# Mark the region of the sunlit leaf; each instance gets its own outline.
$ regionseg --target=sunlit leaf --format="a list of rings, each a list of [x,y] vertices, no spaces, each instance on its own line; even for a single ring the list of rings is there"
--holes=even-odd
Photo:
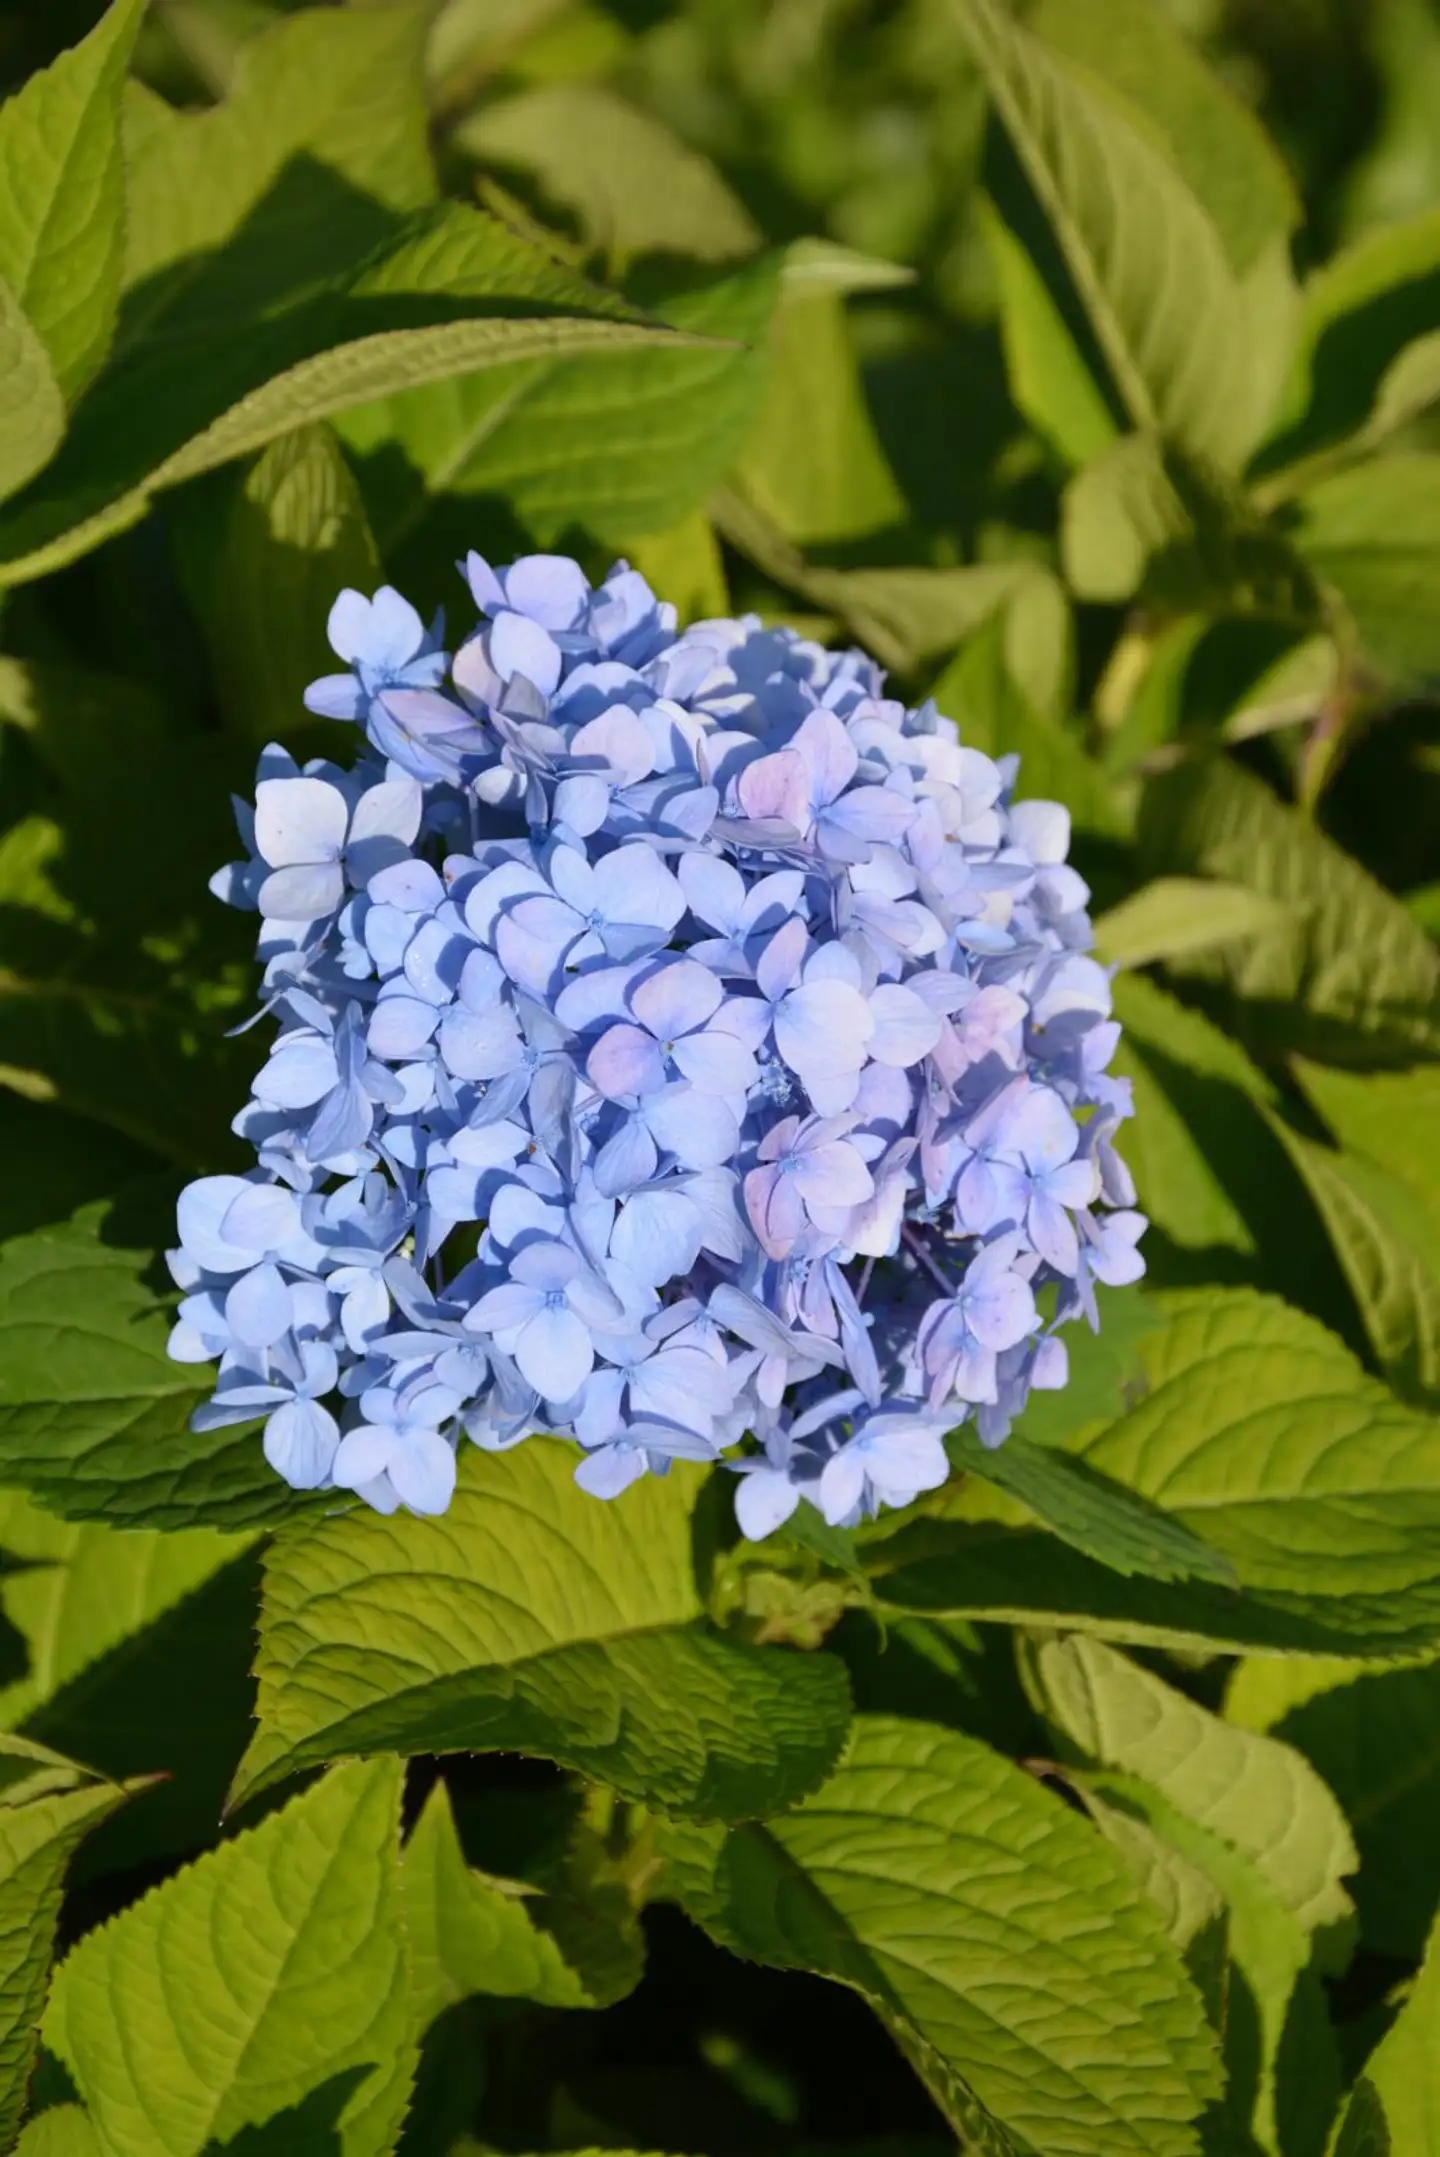
[[[676,1825],[664,1835],[667,1888],[724,1944],[753,1959],[831,1976],[867,1997],[945,2106],[946,2075],[953,2079],[949,2116],[968,2141],[976,2106],[982,2108],[974,2143],[983,2150],[986,2113],[1025,2148],[1077,2157],[1193,2152],[1191,2123],[1218,2084],[1200,2003],[1157,1919],[1106,1844],[1023,1771],[973,1740],[928,1724],[860,1717],[844,1764],[810,1800],[772,1821],[725,1830]]]
[[[1312,485],[1296,504],[1295,544],[1317,577],[1335,589],[1355,624],[1363,651],[1377,668],[1404,681],[1429,678],[1440,671],[1440,636],[1433,624],[1430,600],[1440,560],[1440,457],[1398,454],[1375,458]]]
[[[595,2005],[579,1973],[568,1964],[558,1945],[530,1916],[528,1892],[512,1882],[494,1880],[467,1867],[445,1786],[438,1783],[405,1845],[402,1873],[412,1975],[422,2026],[450,2004],[477,1994],[530,1999],[547,2006],[576,2008]]]
[[[1101,1823],[1150,1893],[1173,1896],[1179,1867],[1193,1907],[1201,1883],[1223,1898],[1227,1965],[1221,1974],[1221,2025],[1226,2081],[1224,2098],[1206,2130],[1222,2121],[1240,2147],[1253,2148],[1252,2137],[1276,2157],[1297,2149],[1321,2149],[1341,2091],[1341,2069],[1312,1940],[1295,1914],[1276,1893],[1265,1869],[1166,1798],[1159,1790],[1135,1777],[1088,1773],[1080,1778],[1089,1804],[1101,1804]]]
[[[1420,1974],[1397,2019],[1368,2060],[1350,2098],[1333,2146],[1337,2157],[1428,2157],[1440,2149],[1440,1952],[1433,1932]]]
[[[48,351],[58,386],[72,400],[103,359],[114,327],[126,230],[125,182],[120,126],[123,83],[146,0],[115,0],[87,38],[30,79],[0,110],[0,273]],[[4,400],[8,407],[16,390],[8,383]]]
[[[599,1504],[573,1482],[574,1454],[559,1442],[536,1442],[500,1455],[468,1449],[457,1494],[443,1519],[354,1513],[277,1540],[268,1562],[259,1661],[259,1730],[237,1778],[235,1800],[302,1768],[352,1752],[518,1750],[549,1756],[663,1809],[727,1818],[771,1810],[814,1786],[836,1757],[849,1717],[843,1670],[830,1658],[745,1646],[705,1626],[691,1551],[691,1513],[699,1484],[682,1470],[634,1486],[614,1505]]]
[[[575,217],[587,242],[616,267],[647,253],[659,251],[714,263],[749,254],[758,247],[761,237],[744,207],[710,161],[685,145],[665,124],[598,82],[547,83],[480,107],[454,130],[453,143],[481,162],[531,174],[549,200]]]
[[[1122,405],[1136,428],[1162,432],[1191,450],[1233,467],[1254,442],[1268,415],[1285,350],[1284,259],[1272,248],[1258,259],[1244,282],[1236,275],[1216,225],[1152,135],[1147,115],[1128,116],[1089,72],[1013,22],[992,0],[954,0],[954,11],[1037,198],[1046,213]],[[1034,324],[1044,334],[1045,318],[1037,311]]]
[[[334,2147],[346,2157],[382,2157],[392,2149],[414,2074],[413,2015],[406,1965],[398,1854],[400,1771],[397,1763],[381,1762],[340,1767],[257,1826],[176,1874],[72,1950],[57,1974],[44,2027],[45,2042],[65,2062],[113,2157],[192,2157],[241,2128],[258,2125],[347,2075]]]
[[[1110,964],[1138,966],[1242,940],[1278,926],[1284,911],[1273,901],[1243,885],[1190,878],[1158,878],[1095,920],[1096,950]]]
[[[1342,1882],[1359,1864],[1354,1842],[1337,1800],[1299,1751],[1213,1715],[1151,1671],[1100,1641],[1057,1635],[1029,1643],[1023,1660],[1040,1710],[1084,1761],[1152,1784],[1172,1805],[1249,1858],[1306,1932],[1336,1924],[1350,1916],[1352,1905]]]
[[[254,451],[296,428],[407,388],[510,363],[643,345],[681,346],[673,333],[627,319],[621,304],[581,283],[480,213],[453,204],[410,228],[369,264],[247,324],[223,317],[195,335],[144,342],[107,372],[79,409],[63,450],[45,474],[0,517],[0,578],[10,582],[41,575],[138,520],[155,493]]]
[[[1440,1516],[1440,1456],[1433,1419],[1407,1408],[1364,1372],[1341,1343],[1314,1320],[1269,1296],[1211,1289],[1160,1298],[1168,1322],[1133,1345],[1128,1412],[1077,1437],[1081,1459],[1178,1516],[1232,1561],[1243,1593],[1198,1582],[1133,1584],[1043,1537],[1013,1528],[945,1520],[901,1525],[874,1548],[875,1588],[883,1604],[913,1612],[1055,1623],[1121,1641],[1185,1644],[1186,1640],[1364,1656],[1422,1645],[1440,1635],[1440,1580],[1432,1522]]]
[[[36,2051],[37,2037],[66,1868],[81,1839],[126,1799],[126,1790],[43,1748],[14,1737],[0,1737],[0,2139],[8,2145],[22,2114]]]
[[[64,399],[44,345],[24,313],[9,284],[0,278],[0,413],[0,499],[13,494],[46,465],[62,441],[65,425]]]
[[[1425,1934],[1440,1901],[1440,1855],[1431,1829],[1440,1795],[1440,1669],[1433,1657],[1405,1663],[1361,1664],[1327,1658],[1264,1658],[1244,1660],[1235,1670],[1226,1694],[1226,1715],[1247,1728],[1271,1732],[1309,1757],[1345,1807],[1361,1856],[1353,1887],[1365,1943],[1379,1953],[1411,1961],[1422,1954]]]
[[[1226,758],[1186,763],[1148,783],[1139,822],[1142,858],[1159,873],[1201,874],[1240,883],[1288,909],[1274,931],[1213,955],[1184,961],[1185,975],[1207,986],[1246,1042],[1260,1048],[1286,1048],[1348,1064],[1414,1059],[1414,1054],[1440,1051],[1440,954],[1412,916],[1346,853],[1259,780]]]

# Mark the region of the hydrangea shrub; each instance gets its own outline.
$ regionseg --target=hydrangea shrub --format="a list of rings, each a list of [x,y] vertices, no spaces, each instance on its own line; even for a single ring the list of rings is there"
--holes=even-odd
[[[328,634],[347,670],[311,683],[307,706],[364,736],[353,763],[262,754],[254,804],[237,806],[248,857],[214,879],[219,897],[259,912],[265,1012],[278,1030],[234,1128],[257,1152],[250,1175],[202,1177],[183,1192],[171,1269],[183,1293],[171,1354],[220,1366],[198,1429],[263,1417],[266,1458],[294,1487],[350,1490],[379,1510],[444,1511],[462,1440],[501,1450],[545,1430],[577,1441],[577,1481],[602,1499],[679,1458],[730,1465],[743,1532],[762,1538],[806,1501],[845,1526],[945,1481],[945,1433],[972,1418],[985,1446],[1001,1444],[1032,1390],[1066,1384],[1066,1323],[1097,1318],[1095,1287],[1138,1279],[1143,1218],[1113,1139],[1131,1104],[1128,1083],[1107,1073],[1118,1035],[1061,804],[1018,797],[1018,762],[968,748],[953,717],[890,699],[875,663],[746,617],[687,627],[623,560],[594,588],[574,560],[537,553],[497,571],[473,552],[463,567],[480,622],[452,655],[397,590],[339,595]]]

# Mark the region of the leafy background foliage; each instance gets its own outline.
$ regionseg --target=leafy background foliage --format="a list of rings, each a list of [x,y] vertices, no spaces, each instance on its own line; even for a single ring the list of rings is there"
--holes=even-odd
[[[1436,2157],[1440,2136],[1440,273],[1440,9],[1426,0],[679,0],[56,0],[0,14],[0,1265],[0,2142],[37,2157],[447,2157],[571,2150],[934,2157]],[[390,577],[435,606],[465,546],[629,555],[691,618],[746,608],[855,640],[1071,810],[1115,987],[1150,1270],[993,1459],[960,1435],[948,1489],[855,1535],[800,1520],[763,1547],[736,1547],[726,1492],[682,1469],[603,1508],[576,1493],[558,1447],[470,1458],[444,1521],[307,1509],[268,1474],[250,1433],[187,1434],[195,1386],[166,1356],[161,1247],[177,1175],[231,1166],[249,986],[242,936],[204,891],[259,744],[325,745],[299,708],[334,590]]]

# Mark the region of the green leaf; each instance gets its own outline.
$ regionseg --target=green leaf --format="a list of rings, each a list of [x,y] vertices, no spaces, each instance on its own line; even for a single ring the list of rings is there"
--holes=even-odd
[[[1233,1562],[1243,1594],[1197,1582],[1132,1584],[1041,1536],[989,1524],[919,1520],[895,1530],[868,1553],[882,1607],[924,1614],[1056,1623],[1120,1641],[1184,1646],[1202,1643],[1366,1656],[1424,1646],[1440,1634],[1440,1576],[1434,1528],[1440,1517],[1440,1457],[1433,1420],[1402,1406],[1316,1321],[1272,1298],[1246,1291],[1213,1291],[1156,1298],[1168,1322],[1133,1343],[1128,1412],[1075,1438],[1082,1460],[1183,1520]]]
[[[444,1782],[437,1783],[404,1849],[403,1882],[412,1976],[422,2028],[446,2007],[476,1994],[531,2000],[550,2007],[579,2008],[598,2005],[551,1936],[532,1919],[533,1892],[517,1883],[493,1879],[467,1867]]]
[[[19,1491],[0,1492],[0,1547],[19,1566],[0,1575],[0,1606],[23,1640],[29,1668],[0,1692],[0,1726],[15,1727],[63,1752],[78,1752],[116,1781],[145,1772],[165,1775],[143,1806],[129,1809],[105,1827],[83,1854],[84,1875],[197,1848],[213,1839],[230,1777],[249,1738],[254,1690],[249,1668],[259,1597],[259,1569],[250,1538],[200,1529],[163,1533],[67,1523],[31,1504]]]
[[[1237,466],[1262,431],[1278,384],[1275,354],[1283,360],[1287,295],[1281,248],[1272,242],[1243,280],[1236,276],[1217,228],[1139,115],[1133,116],[1091,74],[1015,23],[991,0],[951,0],[964,35],[1036,195],[1045,210],[1123,407],[1140,430],[1158,431],[1225,466]]]
[[[1415,1608],[1433,1609],[1440,1571],[1429,1545],[1440,1514],[1440,1463],[1433,1421],[1406,1408],[1365,1373],[1337,1339],[1310,1317],[1274,1299],[1242,1291],[1214,1291],[1167,1298],[1171,1323],[1138,1345],[1150,1388],[1144,1400],[1085,1447],[1084,1459],[1181,1516],[1233,1560],[1242,1582],[1279,1597],[1415,1599]]]
[[[106,2157],[88,2115],[81,2107],[67,2104],[51,2108],[32,2119],[25,2128],[16,2147],[16,2157]]]
[[[1182,1005],[1144,976],[1120,974],[1112,985],[1115,1014],[1123,1029],[1112,1068],[1134,1088],[1135,1116],[1123,1126],[1122,1149],[1152,1227],[1145,1246],[1152,1274],[1163,1287],[1246,1280],[1280,1293],[1341,1327],[1353,1323],[1345,1284],[1317,1226],[1311,1219],[1307,1194],[1266,1111],[1279,1108],[1279,1095],[1236,1043],[1200,1013]]]
[[[44,2025],[44,2040],[66,2065],[112,2157],[191,2157],[245,2126],[258,2126],[348,2070],[363,2070],[340,2115],[337,2144],[344,2157],[380,2157],[391,2150],[408,2098],[414,2055],[397,1848],[401,1771],[396,1761],[340,1767],[252,1830],[210,1852],[85,1937],[60,1966]]]
[[[1287,233],[1301,222],[1302,204],[1286,165],[1250,109],[1230,92],[1165,14],[1145,0],[1044,0],[1030,22],[1047,44],[1099,81],[1137,128],[1154,138],[1210,215],[1236,272],[1245,272],[1276,238]]]
[[[1222,1978],[1222,2032],[1226,2086],[1220,2115],[1236,2147],[1251,2150],[1255,2140],[1274,2157],[1321,2149],[1341,2091],[1340,2066],[1311,1939],[1295,1915],[1276,1894],[1266,1872],[1143,1781],[1126,1776],[1086,1774],[1081,1783],[1088,1801],[1102,1803],[1099,1825],[1117,1841],[1149,1891],[1165,1859],[1224,1898],[1226,1942],[1230,1963]],[[1157,1853],[1147,1877],[1140,1872],[1141,1834]]]
[[[681,627],[697,620],[724,618],[730,611],[724,566],[714,527],[703,510],[696,510],[667,532],[618,539],[621,551],[657,593],[662,593],[676,607]]]
[[[466,1791],[463,1786],[450,1791],[465,1852],[495,1888],[525,1895],[524,1912],[535,1927],[552,1941],[586,1997],[580,2004],[609,2006],[631,1995],[645,1974],[646,1944],[639,1913],[654,1876],[653,1830],[648,1816],[600,1787],[569,1779],[552,1782],[542,1794],[534,1786]]]
[[[1015,1497],[1062,1539],[1121,1574],[1165,1580],[1195,1578],[1234,1584],[1231,1564],[1186,1527],[1127,1488],[1099,1474],[1070,1454],[1011,1435],[1000,1448],[986,1449],[972,1430],[962,1428],[951,1435],[947,1446],[956,1465]]]
[[[1224,1912],[1224,1897],[1206,1870],[1183,1854],[1157,1825],[1152,1825],[1146,1808],[1138,1801],[1132,1778],[1088,1774],[1074,1779],[1098,1828],[1119,1853],[1150,1901],[1155,1905],[1168,1937],[1184,1952]]]
[[[324,626],[336,591],[349,587],[371,592],[382,580],[380,562],[356,482],[329,426],[313,425],[280,438],[265,451],[237,486],[225,486],[217,501],[204,493],[181,523],[181,550],[208,634],[217,689],[232,727],[262,742],[272,740],[294,722],[307,684],[332,664]]]
[[[18,1737],[0,1737],[0,2142],[8,2147],[26,2102],[66,1868],[81,1838],[125,1800],[126,1790]]]
[[[764,396],[731,479],[788,540],[801,546],[857,540],[906,523],[906,505],[871,422],[842,297],[835,292],[805,290],[785,293],[772,323],[769,377]]]
[[[1363,653],[1379,671],[1402,681],[1426,680],[1440,672],[1440,634],[1433,622],[1430,600],[1440,560],[1440,457],[1416,453],[1377,457],[1312,485],[1295,505],[1294,544],[1316,576],[1335,591],[1355,625]]]
[[[1277,1119],[1275,1126],[1310,1191],[1350,1285],[1376,1359],[1397,1393],[1421,1406],[1440,1407],[1440,1274],[1435,1259],[1440,1247],[1440,1211],[1425,1203],[1407,1184],[1361,1154],[1323,1147]]]
[[[339,431],[361,460],[361,482],[376,535],[387,562],[422,521],[453,499],[456,528],[471,531],[484,498],[500,497],[541,543],[550,543],[577,523],[607,538],[665,532],[702,504],[750,426],[766,374],[765,335],[779,280],[779,258],[772,255],[661,303],[656,311],[682,334],[628,332],[572,362],[561,347],[552,357],[408,392],[348,413]]]
[[[1292,1069],[1337,1141],[1350,1152],[1360,1154],[1408,1186],[1422,1204],[1440,1211],[1440,1149],[1427,1142],[1440,1117],[1440,1068],[1424,1065],[1410,1070],[1361,1074],[1296,1060]]]
[[[1072,326],[1047,274],[1045,238],[1026,229],[1040,217],[1014,188],[1005,189],[1001,175],[1001,188],[1006,214],[988,200],[980,203],[979,220],[996,276],[1008,385],[1015,404],[1065,463],[1078,468],[1098,458],[1120,434],[1120,423]]]
[[[67,1518],[136,1526],[241,1528],[278,1520],[295,1502],[265,1463],[253,1428],[193,1436],[186,1420],[209,1384],[165,1353],[170,1324],[146,1278],[156,1260],[147,1211],[144,1243],[137,1250],[123,1213],[99,1205],[82,1210],[73,1221],[0,1246],[0,1473]]]
[[[1341,1881],[1360,1863],[1352,1836],[1336,1799],[1300,1751],[1214,1716],[1151,1672],[1102,1642],[1074,1635],[1037,1638],[1025,1646],[1022,1663],[1039,1710],[1084,1762],[1148,1782],[1174,1807],[1249,1859],[1306,1933],[1347,1920],[1353,1907]]]
[[[0,500],[14,494],[51,460],[65,432],[65,407],[62,393],[43,343],[25,315],[9,284],[0,276]]]
[[[78,410],[65,445],[49,470],[0,516],[0,580],[15,583],[49,572],[139,519],[154,494],[257,450],[298,427],[416,386],[519,362],[654,346],[693,366],[692,340],[624,317],[621,304],[584,285],[481,213],[452,204],[425,218],[370,265],[254,323],[220,320],[202,333],[145,343],[107,372]]]
[[[752,495],[725,486],[713,496],[709,508],[721,535],[769,578],[843,621],[848,631],[885,665],[907,671],[945,652],[986,624],[999,619],[1005,663],[1025,690],[1050,712],[1068,700],[1072,659],[1069,609],[1062,589],[1051,573],[1030,561],[978,564],[960,568],[871,568],[841,570],[810,563]]]
[[[1423,1952],[1425,1932],[1440,1901],[1440,1852],[1432,1830],[1440,1795],[1440,1666],[1434,1661],[1366,1665],[1309,1657],[1242,1661],[1234,1673],[1226,1696],[1226,1716],[1248,1729],[1270,1732],[1305,1754],[1334,1791],[1350,1821],[1361,1856],[1354,1888],[1363,1941],[1377,1953],[1413,1962]]]
[[[1137,433],[1117,439],[1077,473],[1067,486],[1062,504],[1061,547],[1067,577],[1080,598],[1119,602],[1138,594],[1163,614],[1194,610],[1268,616],[1302,625],[1318,617],[1318,599],[1311,575],[1283,531],[1259,513],[1243,489],[1205,459],[1183,454],[1151,434]]]
[[[1417,922],[1357,862],[1256,778],[1228,759],[1215,758],[1183,764],[1149,781],[1142,802],[1139,832],[1142,859],[1155,873],[1204,875],[1240,883],[1291,910],[1284,925],[1237,948],[1193,957],[1175,968],[1208,990],[1248,1047],[1262,1050],[1293,1050],[1349,1065],[1413,1059],[1416,1053],[1440,1053],[1440,954]]]
[[[234,1802],[301,1768],[356,1751],[517,1750],[545,1755],[658,1807],[725,1818],[773,1810],[813,1786],[834,1762],[850,1712],[843,1670],[832,1658],[741,1646],[704,1626],[691,1551],[691,1515],[700,1482],[681,1471],[634,1486],[617,1505],[598,1505],[573,1483],[574,1451],[556,1440],[493,1455],[467,1449],[457,1494],[444,1520],[353,1514],[277,1540],[268,1563],[259,1663],[259,1730],[237,1778]]]
[[[904,264],[868,254],[825,237],[808,235],[791,242],[786,251],[782,280],[783,288],[789,294],[831,292],[843,296],[864,293],[892,291],[915,283],[915,271]]]
[[[1046,715],[1058,717],[1069,687],[1071,626],[1064,592],[1051,573],[1033,564],[1017,562],[950,569],[876,569],[811,571],[810,586],[815,598],[839,611],[862,642],[882,655],[888,649],[907,670],[950,652],[984,623],[1001,616],[1006,663],[1021,688]]]
[[[253,322],[256,313],[358,264],[394,231],[399,217],[432,202],[436,190],[420,79],[426,10],[403,1],[361,9],[307,10],[272,23],[242,48],[228,95],[217,107],[175,113],[157,99],[131,105],[127,118],[130,212],[125,278],[128,295],[121,336],[129,342],[157,334],[186,337]]]
[[[27,82],[0,110],[0,277],[9,286],[48,351],[60,389],[72,399],[102,362],[114,329],[126,228],[126,205],[120,127],[123,80],[146,0],[115,0],[89,36]]]
[[[1190,878],[1158,877],[1095,920],[1096,953],[1109,964],[1136,967],[1239,941],[1283,924],[1285,911],[1274,901],[1239,884]]]
[[[1334,2157],[1435,2157],[1440,2148],[1440,1926],[1436,1926],[1415,1986],[1394,2024],[1371,2055],[1349,2101],[1333,2147]]]
[[[1440,331],[1430,331],[1405,346],[1383,375],[1376,392],[1375,403],[1365,430],[1366,440],[1377,441],[1433,410],[1440,398]]]
[[[876,2009],[968,2143],[975,2107],[995,2123],[1022,2148],[1074,2157],[1168,2157],[1197,2148],[1190,2124],[1216,2087],[1215,2065],[1200,2003],[1159,1923],[1109,1847],[1031,1777],[978,1742],[924,1723],[862,1716],[843,1764],[814,1797],[778,1819],[729,1830],[673,1826],[663,1833],[667,1889],[724,1944],[755,1960],[830,1976],[859,1992]],[[1017,1904],[1017,1876],[1029,1884]]]
[[[916,1520],[898,1528],[870,1553],[871,1576],[880,1616],[888,1622],[910,1617],[1017,1625],[1059,1625],[1119,1643],[1196,1652],[1298,1653],[1363,1659],[1424,1644],[1436,1638],[1434,1615],[1369,1605],[1358,1609],[1343,1599],[1228,1592],[1202,1583],[1131,1581],[1046,1533],[987,1520]]]
[[[1306,284],[1297,350],[1283,404],[1284,429],[1266,446],[1264,468],[1286,465],[1360,431],[1374,406],[1386,371],[1411,341],[1440,325],[1440,210],[1428,209],[1416,216],[1386,224],[1364,235],[1317,270]]]
[[[709,160],[690,148],[661,121],[595,81],[546,83],[480,107],[454,130],[452,142],[481,162],[530,173],[549,200],[575,217],[588,244],[604,254],[614,274],[633,258],[658,251],[715,263],[752,253],[761,238],[747,211]]]
[[[15,1728],[107,1653],[175,1607],[249,1545],[250,1537],[222,1535],[208,1528],[168,1533],[79,1524],[54,1517],[17,1491],[0,1491],[0,1550],[24,1563],[21,1569],[0,1575],[0,1607],[25,1640],[29,1666],[24,1676],[0,1690],[0,1727]]]

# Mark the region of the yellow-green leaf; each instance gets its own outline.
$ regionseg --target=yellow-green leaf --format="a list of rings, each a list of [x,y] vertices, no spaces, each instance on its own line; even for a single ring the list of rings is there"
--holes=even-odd
[[[406,1967],[398,1855],[400,1765],[381,1761],[340,1767],[252,1830],[210,1852],[81,1940],[58,1971],[44,2026],[45,2041],[66,2064],[111,2157],[191,2157],[246,2126],[256,2126],[345,2076],[334,2147],[345,2157],[388,2157],[405,2110],[414,2064],[413,2010]]]
[[[713,1632],[705,1623],[693,1568],[691,1516],[700,1482],[682,1468],[633,1486],[615,1505],[598,1505],[573,1482],[574,1451],[559,1441],[537,1440],[505,1454],[468,1449],[453,1504],[442,1520],[354,1513],[278,1539],[268,1559],[259,1662],[258,1732],[237,1777],[236,1799],[293,1772],[350,1753],[505,1749],[545,1754],[658,1807],[722,1818],[775,1809],[814,1785],[834,1761],[849,1721],[844,1671],[833,1658],[749,1646]]]

